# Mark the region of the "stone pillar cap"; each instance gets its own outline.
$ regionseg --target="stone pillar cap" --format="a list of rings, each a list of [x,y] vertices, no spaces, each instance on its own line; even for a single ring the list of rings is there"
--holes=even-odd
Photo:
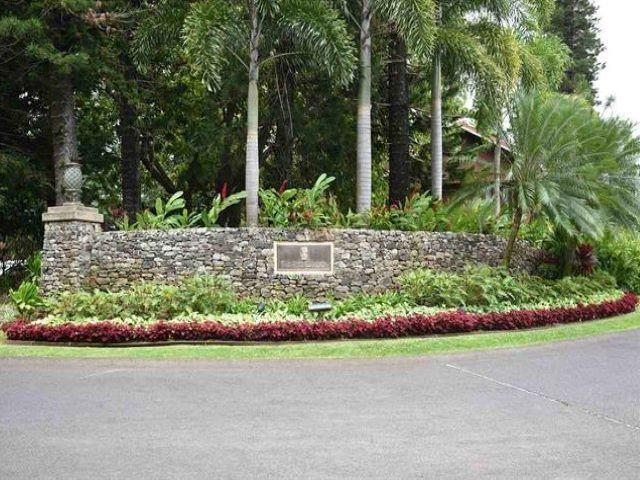
[[[79,204],[65,204],[67,205],[49,207],[47,211],[42,214],[42,221],[46,223],[55,222],[78,221],[92,223],[104,223],[104,217],[96,208],[84,206]]]

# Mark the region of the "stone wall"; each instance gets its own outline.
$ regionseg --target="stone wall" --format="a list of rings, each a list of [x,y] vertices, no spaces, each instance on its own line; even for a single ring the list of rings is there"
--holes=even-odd
[[[496,236],[448,233],[353,230],[287,230],[260,228],[228,228],[94,233],[71,222],[45,225],[43,288],[48,294],[63,289],[92,288],[122,289],[133,282],[141,280],[174,281],[181,277],[201,273],[223,275],[229,278],[240,295],[252,297],[287,297],[300,293],[319,300],[328,294],[338,297],[361,291],[376,292],[391,288],[402,272],[422,267],[447,269],[458,268],[470,263],[499,265],[506,241]],[[334,270],[332,274],[316,275],[274,274],[274,241],[330,241],[334,243]],[[532,267],[536,253],[530,246],[517,245],[513,263],[515,268],[527,270]]]
[[[103,217],[94,209],[77,205],[50,207],[47,212],[43,214],[43,220],[45,224],[45,232],[43,246],[43,251],[41,288],[45,293],[49,293],[63,290],[75,290],[83,288],[89,281],[87,277],[90,271],[92,247],[96,238],[102,234]]]

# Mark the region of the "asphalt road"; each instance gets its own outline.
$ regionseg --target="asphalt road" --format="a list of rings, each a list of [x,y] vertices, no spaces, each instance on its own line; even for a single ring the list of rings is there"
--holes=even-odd
[[[409,479],[413,478],[472,479],[640,479],[640,331],[525,349],[418,358],[359,360],[254,361],[163,361],[12,359],[0,360],[0,479],[242,479],[261,478],[294,479]]]

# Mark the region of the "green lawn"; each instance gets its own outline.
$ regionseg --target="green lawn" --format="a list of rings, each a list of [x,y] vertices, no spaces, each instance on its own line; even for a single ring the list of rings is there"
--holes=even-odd
[[[310,358],[366,358],[375,357],[428,355],[473,350],[515,347],[582,338],[605,333],[626,331],[640,328],[640,311],[627,315],[601,320],[527,331],[503,332],[397,339],[391,340],[291,343],[246,346],[228,345],[168,346],[128,348],[62,347],[10,345],[0,338],[0,357],[47,357],[70,358],[148,358],[152,359],[173,358],[265,359]]]

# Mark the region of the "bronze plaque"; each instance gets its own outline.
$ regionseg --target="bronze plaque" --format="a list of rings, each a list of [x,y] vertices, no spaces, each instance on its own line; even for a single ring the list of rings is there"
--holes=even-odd
[[[275,264],[275,274],[288,274],[292,273],[297,274],[333,274],[333,242],[274,242]]]

